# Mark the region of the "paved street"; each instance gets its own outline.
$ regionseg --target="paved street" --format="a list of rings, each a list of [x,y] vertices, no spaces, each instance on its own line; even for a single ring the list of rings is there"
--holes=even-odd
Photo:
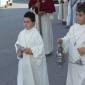
[[[17,38],[17,36],[20,30],[23,29],[23,17],[24,13],[28,10],[26,2],[27,2],[26,0],[20,1],[22,0],[14,0],[13,7],[9,7],[5,9],[6,8],[0,8],[0,85],[16,85],[17,69],[17,64],[18,62],[16,58],[14,46],[15,42]],[[54,18],[52,22],[53,23],[53,27],[54,41],[54,51],[52,55],[47,56],[47,60],[48,70],[49,75],[50,85],[65,85],[67,69],[67,59],[66,57],[66,62],[64,64],[62,68],[59,68],[57,64],[56,63],[56,51],[57,47],[56,45],[56,41],[58,37],[63,37],[66,33],[69,30],[64,28],[66,27],[64,26],[62,26],[60,22],[57,20],[57,16],[58,8],[56,7],[57,12],[54,14]]]

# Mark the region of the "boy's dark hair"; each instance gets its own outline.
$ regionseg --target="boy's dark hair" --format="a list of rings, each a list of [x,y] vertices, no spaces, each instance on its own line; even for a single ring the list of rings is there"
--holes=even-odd
[[[83,3],[78,3],[76,9],[77,12],[81,12],[85,13],[85,2],[81,2]]]
[[[32,22],[35,22],[35,14],[32,12],[29,11],[25,13],[24,16],[24,17],[29,18],[30,18]]]

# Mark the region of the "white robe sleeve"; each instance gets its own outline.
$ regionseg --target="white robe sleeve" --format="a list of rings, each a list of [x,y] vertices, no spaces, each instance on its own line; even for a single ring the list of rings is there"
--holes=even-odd
[[[41,59],[44,55],[44,48],[43,41],[39,33],[36,33],[36,36],[34,38],[34,46],[30,49],[32,49],[33,57],[39,59],[40,58]]]
[[[67,53],[69,48],[69,43],[70,37],[73,27],[74,26],[72,26],[64,38],[62,38],[63,40],[63,44],[62,44],[64,51],[64,53]]]
[[[41,65],[42,61],[45,56],[44,50],[44,46],[43,41],[40,35],[41,34],[36,33],[38,34],[34,37],[34,46],[30,49],[32,49],[33,56],[33,60],[35,64],[40,65]]]
[[[15,49],[17,54],[18,49],[16,45],[16,44],[20,44],[20,38],[21,40],[20,36],[21,38],[21,32],[18,36],[17,40],[15,44]],[[21,58],[17,56],[17,59],[20,60]]]

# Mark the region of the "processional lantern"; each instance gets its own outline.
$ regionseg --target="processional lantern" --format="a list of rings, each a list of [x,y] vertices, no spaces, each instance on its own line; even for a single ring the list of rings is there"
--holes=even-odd
[[[64,61],[65,61],[63,48],[61,43],[58,43],[57,48],[58,46],[57,51],[56,55],[57,53],[56,58],[57,58],[56,63],[61,67],[63,65]]]

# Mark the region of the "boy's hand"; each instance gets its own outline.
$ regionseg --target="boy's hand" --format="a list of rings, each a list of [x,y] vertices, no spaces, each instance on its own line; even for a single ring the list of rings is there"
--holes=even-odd
[[[78,51],[81,56],[85,55],[85,48],[83,47],[79,48],[78,47]]]
[[[18,55],[16,56],[20,56],[23,55],[23,54],[19,49],[16,54]]]
[[[32,52],[31,48],[26,48],[24,51],[25,55],[26,54],[32,55]]]
[[[62,38],[58,38],[57,40],[57,44],[62,44],[63,42]]]

